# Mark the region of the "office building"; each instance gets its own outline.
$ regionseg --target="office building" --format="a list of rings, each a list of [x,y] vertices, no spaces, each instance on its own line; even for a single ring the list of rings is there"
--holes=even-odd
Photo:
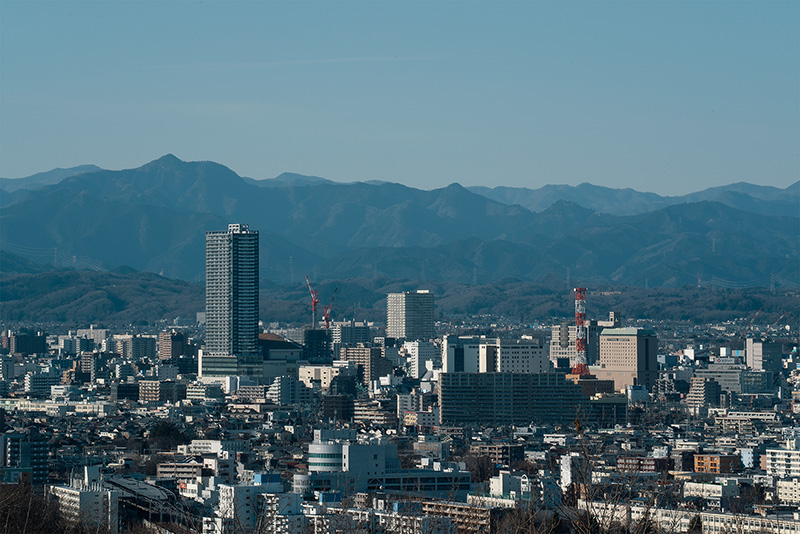
[[[568,381],[561,375],[553,373],[534,374],[524,373],[489,373],[441,373],[439,388],[440,420],[442,424],[464,425],[473,424],[499,425],[510,424],[528,424],[532,422],[559,424],[571,424],[578,418],[584,420],[587,416],[588,405],[582,396],[580,387]]]
[[[427,341],[408,341],[403,344],[403,349],[406,355],[406,370],[409,377],[417,379],[422,378],[426,373],[428,361],[434,367],[438,367],[437,362],[440,363],[441,357],[441,352],[434,343]]]
[[[256,374],[260,368],[258,340],[258,315],[259,307],[258,273],[259,265],[258,232],[249,230],[248,226],[243,224],[230,224],[227,231],[206,232],[206,325],[205,346],[200,359],[200,374],[204,377],[230,376],[240,374]]]
[[[600,333],[600,348],[598,365],[592,367],[592,373],[599,379],[613,380],[617,391],[634,385],[646,387],[648,391],[652,391],[658,377],[657,346],[657,338],[654,330],[638,328],[623,328],[611,329],[607,328]]]
[[[371,334],[370,327],[363,323],[351,323],[347,324],[335,324],[332,328],[332,342],[336,345],[354,345],[360,343],[367,343],[371,341]]]
[[[331,365],[304,365],[298,368],[298,377],[308,387],[313,389],[316,388],[324,393],[328,392],[335,378],[341,375],[357,375],[357,364],[353,362],[338,360]]]
[[[0,434],[0,481],[7,483],[15,483],[29,475],[31,484],[35,486],[41,486],[47,482],[49,469],[49,445],[46,437],[33,430],[28,430],[21,433],[16,432]]]
[[[577,356],[576,345],[577,328],[574,322],[563,321],[559,324],[551,327],[550,359],[555,361],[559,358],[569,358],[570,366],[574,365]],[[586,357],[588,365],[596,363],[599,357],[599,336],[604,328],[619,328],[621,324],[619,315],[614,312],[610,312],[608,321],[586,320]]]
[[[154,336],[148,336],[123,334],[113,336],[116,353],[120,355],[125,359],[139,360],[145,358],[155,358],[157,351],[157,338]]]
[[[381,491],[389,493],[411,492],[416,496],[430,498],[454,498],[464,500],[471,487],[471,476],[462,464],[439,462],[424,462],[414,469],[403,469],[399,460],[397,444],[391,443],[382,437],[357,442],[346,438],[326,437],[315,432],[315,439],[308,447],[309,457],[308,474],[295,474],[293,478],[293,493],[309,494],[316,490],[354,492],[368,492]]]
[[[736,394],[747,393],[765,393],[770,391],[773,378],[773,373],[763,370],[748,370],[744,364],[733,363],[726,358],[711,364],[705,369],[696,369],[694,376],[713,380],[718,383],[723,392]]]
[[[34,335],[30,334],[17,333],[11,335],[9,339],[10,354],[22,354],[26,355],[31,354],[42,354],[47,353],[47,347],[46,336],[41,334]]]
[[[527,336],[517,339],[507,339],[465,336],[459,337],[450,335],[445,336],[442,349],[443,372],[448,373],[458,372],[473,373],[546,373],[551,371],[547,349],[539,338]]]
[[[331,332],[327,329],[305,329],[303,332],[303,359],[313,363],[329,363],[332,361],[331,352]]]
[[[781,344],[756,340],[752,338],[747,338],[746,343],[746,359],[747,367],[754,370],[759,370],[770,371],[774,374],[779,374],[783,368],[783,353]]]
[[[382,352],[380,347],[368,346],[362,346],[353,347],[342,347],[340,354],[340,359],[351,362],[356,366],[358,375],[366,386],[369,386],[371,382],[377,380],[381,377],[392,373],[393,367],[390,361],[382,356]]]
[[[185,334],[180,332],[173,331],[167,332],[160,332],[158,339],[158,357],[163,360],[168,359],[178,358],[183,355],[187,354],[188,343]]]
[[[174,403],[186,398],[186,384],[169,380],[165,381],[153,380],[143,380],[138,382],[139,390],[139,402],[172,402]]]
[[[418,290],[413,292],[391,293],[387,295],[387,336],[409,341],[418,340],[426,341],[435,337],[434,330],[434,295],[428,290]]]

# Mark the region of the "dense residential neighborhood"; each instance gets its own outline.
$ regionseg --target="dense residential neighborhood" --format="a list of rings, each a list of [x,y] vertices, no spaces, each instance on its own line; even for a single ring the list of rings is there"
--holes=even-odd
[[[71,531],[244,533],[249,532],[400,532],[417,533],[522,532],[800,532],[800,357],[790,328],[741,323],[694,326],[618,317],[591,319],[591,295],[575,291],[577,320],[525,326],[497,317],[474,317],[450,324],[434,320],[435,295],[422,289],[387,295],[387,321],[383,324],[354,320],[332,321],[319,312],[312,326],[258,325],[254,355],[209,358],[209,308],[199,322],[113,329],[96,326],[65,332],[6,330],[0,340],[0,433],[3,521],[27,521],[27,532]]]

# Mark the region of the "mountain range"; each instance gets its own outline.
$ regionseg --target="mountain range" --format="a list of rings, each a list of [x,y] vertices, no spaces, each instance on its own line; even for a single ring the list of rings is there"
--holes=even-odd
[[[306,273],[314,280],[380,277],[482,284],[512,278],[531,282],[553,273],[584,284],[607,283],[674,287],[689,284],[797,286],[800,279],[800,181],[785,189],[742,184],[709,189],[681,197],[661,197],[652,193],[604,188],[586,184],[575,187],[549,186],[535,190],[515,188],[466,188],[456,184],[429,191],[386,182],[337,183],[322,178],[286,173],[267,181],[245,178],[215,162],[186,162],[169,154],[135,169],[111,171],[92,166],[55,170],[20,179],[0,179],[0,248],[7,253],[42,264],[107,271],[121,265],[188,281],[202,281],[204,273],[204,232],[226,228],[229,222],[244,222],[260,232],[262,285],[302,281]],[[10,272],[7,260],[0,270]]]

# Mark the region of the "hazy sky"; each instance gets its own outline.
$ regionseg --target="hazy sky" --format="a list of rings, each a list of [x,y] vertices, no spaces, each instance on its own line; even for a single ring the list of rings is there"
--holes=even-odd
[[[346,181],[378,179],[429,189],[452,183],[536,187],[550,183],[576,184],[584,182],[674,195],[739,181],[786,187],[800,178],[800,1],[630,2],[177,2],[19,2],[0,0],[0,177],[18,177],[53,168],[92,163],[111,169],[136,167],[169,152],[185,160],[214,160],[252,178],[268,178],[289,171]]]

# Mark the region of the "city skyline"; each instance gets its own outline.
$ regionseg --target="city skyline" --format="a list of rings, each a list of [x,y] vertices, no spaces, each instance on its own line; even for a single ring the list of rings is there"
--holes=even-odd
[[[590,183],[673,195],[740,181],[786,187],[800,176],[800,137],[798,3],[786,2],[688,3],[347,3],[173,3],[2,2],[0,22],[0,113],[0,177],[20,177],[54,168],[91,163],[109,169],[130,168],[169,151],[186,160],[220,160],[244,176],[262,180],[288,171],[342,181],[385,180],[428,189],[450,184],[525,186]]]

